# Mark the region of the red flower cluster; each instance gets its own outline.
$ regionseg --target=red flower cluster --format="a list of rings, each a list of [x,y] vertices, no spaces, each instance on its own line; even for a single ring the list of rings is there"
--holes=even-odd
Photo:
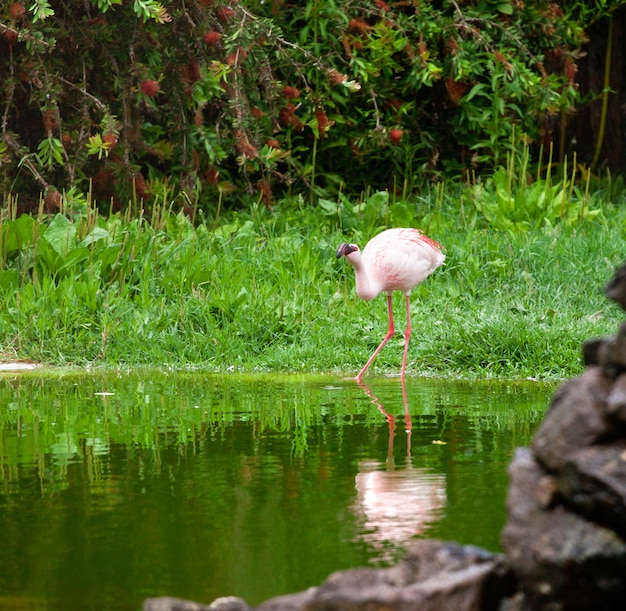
[[[220,7],[217,12],[218,19],[223,22],[227,22],[231,20],[235,13],[233,9],[229,7]]]
[[[12,19],[18,22],[22,21],[26,16],[26,10],[23,4],[15,2],[10,5],[9,9],[9,13]]]
[[[280,109],[278,119],[280,124],[285,127],[293,126],[296,130],[301,131],[304,127],[304,125],[300,119],[296,115],[296,108],[294,104],[290,103],[288,105]]]
[[[158,82],[154,80],[148,79],[144,79],[140,84],[140,88],[142,93],[147,96],[152,98],[156,96],[159,92],[161,88]]]
[[[389,131],[389,139],[392,144],[396,145],[400,143],[402,139],[403,135],[403,131],[402,129],[394,128]]]
[[[300,97],[300,91],[296,88],[288,85],[283,87],[282,93],[285,98],[290,99],[296,99]]]
[[[203,39],[206,44],[210,46],[215,46],[220,43],[222,36],[221,32],[213,31],[208,31],[203,35]]]

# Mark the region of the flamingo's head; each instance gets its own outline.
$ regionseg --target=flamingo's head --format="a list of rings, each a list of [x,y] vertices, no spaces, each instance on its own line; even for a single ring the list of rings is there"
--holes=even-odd
[[[360,249],[356,244],[343,243],[338,246],[336,253],[336,257],[339,258],[344,255],[348,261],[352,263],[354,258],[349,256],[355,253],[360,253]]]

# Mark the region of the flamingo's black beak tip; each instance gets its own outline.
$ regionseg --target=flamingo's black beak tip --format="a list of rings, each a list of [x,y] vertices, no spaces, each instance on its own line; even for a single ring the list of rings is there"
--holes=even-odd
[[[357,249],[354,245],[346,243],[341,243],[338,247],[336,253],[336,258],[339,258],[348,254],[355,251]]]

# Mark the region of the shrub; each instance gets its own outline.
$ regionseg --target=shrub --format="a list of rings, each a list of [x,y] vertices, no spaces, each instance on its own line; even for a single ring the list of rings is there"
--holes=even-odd
[[[366,188],[410,188],[422,178],[463,170],[493,170],[517,147],[530,144],[549,146],[557,115],[571,112],[578,101],[575,77],[584,24],[622,4],[623,0],[597,2],[591,8],[582,0],[564,6],[543,0],[467,0],[463,2],[386,2],[379,0],[292,3],[233,0],[174,0],[162,4],[153,0],[98,0],[68,2],[37,0],[32,3],[4,3],[0,16],[0,52],[6,59],[0,66],[0,163],[4,193],[19,193],[23,207],[32,208],[44,191],[46,206],[55,210],[73,188],[118,207],[136,199],[181,197],[181,206],[220,202],[236,193],[237,202],[251,196],[266,203],[296,187],[326,197],[339,191],[354,195]]]

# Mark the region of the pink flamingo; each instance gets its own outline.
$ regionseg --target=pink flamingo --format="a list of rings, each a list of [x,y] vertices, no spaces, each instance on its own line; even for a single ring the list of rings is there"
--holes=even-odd
[[[362,252],[356,244],[341,243],[336,252],[337,259],[343,255],[355,269],[357,296],[366,301],[370,301],[383,291],[387,294],[389,329],[383,340],[356,377],[356,381],[360,382],[364,374],[384,346],[395,333],[392,306],[392,291],[397,290],[404,292],[406,297],[407,326],[405,332],[405,341],[401,377],[404,381],[409,342],[412,329],[410,315],[410,294],[413,288],[422,282],[444,263],[445,257],[440,244],[426,236],[416,229],[406,228],[394,228],[383,231],[368,242]]]

